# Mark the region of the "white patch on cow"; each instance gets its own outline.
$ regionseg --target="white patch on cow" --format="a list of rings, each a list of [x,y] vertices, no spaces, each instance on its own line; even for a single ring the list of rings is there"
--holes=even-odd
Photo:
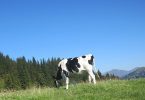
[[[68,71],[66,66],[67,60],[68,59],[64,59],[60,61],[58,65],[58,68],[60,65],[62,69]]]

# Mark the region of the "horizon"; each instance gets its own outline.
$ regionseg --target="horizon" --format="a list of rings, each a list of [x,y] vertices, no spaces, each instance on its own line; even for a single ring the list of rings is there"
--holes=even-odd
[[[44,1],[36,0],[27,0],[23,1],[15,0],[2,0],[0,3],[0,14],[1,12],[0,21],[0,38],[0,51],[5,55],[9,55],[13,59],[23,56],[27,59],[34,57],[38,60],[41,59],[47,59],[53,57],[67,58],[80,56],[91,53],[95,56],[96,62],[96,67],[103,73],[115,69],[126,70],[130,70],[136,67],[140,67],[145,66],[145,28],[145,0],[121,0],[117,1],[113,0],[106,1],[108,0],[99,1],[93,0],[89,1],[85,0],[74,0],[70,1],[64,0],[58,1],[56,0],[52,1],[42,0]]]

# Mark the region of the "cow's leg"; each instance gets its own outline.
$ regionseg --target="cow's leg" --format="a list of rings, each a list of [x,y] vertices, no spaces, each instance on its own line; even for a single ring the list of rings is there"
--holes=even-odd
[[[66,89],[68,89],[69,80],[68,76],[69,78],[69,73],[65,70],[63,70],[62,76],[63,74],[63,78],[65,81]]]
[[[92,80],[92,79],[90,75],[88,75],[88,80],[90,84]]]
[[[96,84],[96,81],[95,76],[91,68],[90,70],[89,68],[88,73],[92,79],[94,84]]]
[[[69,79],[70,78],[66,77],[66,89],[68,89]]]
[[[89,73],[92,79],[94,84],[96,84],[95,74],[94,76],[93,72],[91,72]]]

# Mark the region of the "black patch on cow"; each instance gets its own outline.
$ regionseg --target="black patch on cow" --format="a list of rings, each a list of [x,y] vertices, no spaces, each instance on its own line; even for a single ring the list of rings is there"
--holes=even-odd
[[[78,60],[76,56],[74,59],[73,57],[73,61],[76,67],[80,68],[80,63],[79,65]]]
[[[88,63],[92,65],[93,65],[93,62],[94,56],[92,55],[90,60],[88,60]]]
[[[79,65],[78,60],[76,56],[75,58],[71,59],[73,58],[66,59],[68,60],[66,64],[68,71],[73,73],[73,71],[78,72],[79,72],[79,69],[77,68],[80,68],[80,63]]]
[[[86,58],[86,56],[82,56],[82,58]]]
[[[72,68],[70,67],[71,59],[73,58],[68,58],[70,59],[66,59],[68,60],[66,64],[66,66],[69,72],[72,72]]]
[[[63,70],[64,75],[67,77],[69,77],[69,73],[67,71]]]
[[[61,80],[62,78],[61,74],[62,70],[61,66],[59,66],[58,69],[57,73],[56,80]]]

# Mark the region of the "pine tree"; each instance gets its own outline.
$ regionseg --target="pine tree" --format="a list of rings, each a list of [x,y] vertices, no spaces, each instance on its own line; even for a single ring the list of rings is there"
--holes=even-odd
[[[109,73],[106,74],[106,79],[109,79],[110,77]]]
[[[26,62],[25,57],[21,57],[23,58],[18,58],[17,61],[17,65],[18,71],[19,75],[18,73],[19,77],[18,75],[19,81],[20,79],[21,88],[26,89],[28,86],[29,88],[30,82],[30,77],[28,71]]]

